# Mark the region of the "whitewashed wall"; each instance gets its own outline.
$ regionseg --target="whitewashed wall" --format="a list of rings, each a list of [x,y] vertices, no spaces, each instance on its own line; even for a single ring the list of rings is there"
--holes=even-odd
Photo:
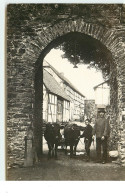
[[[100,86],[95,89],[95,104],[100,105],[109,105],[110,103],[110,88],[107,83],[104,83],[104,84]]]

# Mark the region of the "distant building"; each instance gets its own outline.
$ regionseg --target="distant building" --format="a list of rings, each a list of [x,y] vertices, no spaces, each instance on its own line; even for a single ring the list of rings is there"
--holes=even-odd
[[[95,104],[98,105],[106,105],[104,106],[110,105],[110,91],[109,80],[108,80],[104,82],[99,84],[100,85],[98,85],[94,87],[95,95]]]
[[[98,85],[94,87],[95,95],[95,102],[96,110],[104,109],[110,105],[110,91],[109,80],[108,80],[104,82],[99,84],[100,85]]]
[[[89,100],[84,100],[84,113],[85,119],[90,119],[93,123],[95,119],[95,100],[93,99],[87,99]]]
[[[45,79],[47,84],[47,80],[49,80],[48,87],[50,94],[52,94],[55,96],[60,97],[60,100],[58,97],[58,104],[57,109],[58,107],[57,113],[57,115],[55,111],[55,115],[54,120],[64,121],[64,122],[69,120],[79,120],[83,119],[84,113],[84,102],[85,96],[81,93],[79,91],[64,75],[63,73],[59,73],[55,68],[48,63],[49,62],[44,61],[43,66],[43,74],[44,94],[48,93],[47,87],[45,84]],[[44,111],[47,109],[47,105],[45,108],[45,106],[47,103],[47,98],[43,97],[43,107],[44,119],[46,114],[47,116],[47,112]],[[57,89],[61,91],[60,94],[55,90]],[[50,121],[51,116],[49,114],[48,120]],[[50,81],[52,80],[53,82]],[[56,100],[55,103],[56,105]],[[63,112],[63,116],[62,114]]]

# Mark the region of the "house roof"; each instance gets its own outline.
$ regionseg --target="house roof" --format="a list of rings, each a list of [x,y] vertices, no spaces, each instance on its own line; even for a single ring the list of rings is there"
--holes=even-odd
[[[69,101],[70,101],[69,97],[68,96],[63,89],[54,78],[51,74],[44,69],[43,70],[43,83],[47,89],[49,91],[54,94],[59,96]]]
[[[83,97],[85,98],[85,97],[73,84],[65,77],[63,77],[65,76],[60,73],[51,65],[46,61],[44,59],[44,67],[50,67],[58,76],[59,77],[72,88],[72,89]]]
[[[108,80],[106,81],[105,81],[99,84],[92,88],[94,88],[94,90],[100,86],[104,84],[109,82],[109,80]]]

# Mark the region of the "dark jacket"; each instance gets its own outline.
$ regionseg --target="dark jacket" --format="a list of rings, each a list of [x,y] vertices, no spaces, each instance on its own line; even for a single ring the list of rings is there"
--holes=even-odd
[[[108,119],[104,118],[98,118],[96,121],[93,131],[93,135],[97,134],[96,135],[96,138],[101,138],[102,136],[109,137],[110,132],[110,128]]]
[[[82,137],[80,138],[85,137],[85,139],[93,140],[92,139],[92,129],[93,129],[91,125],[88,124],[84,129],[84,131],[82,135],[79,137]]]

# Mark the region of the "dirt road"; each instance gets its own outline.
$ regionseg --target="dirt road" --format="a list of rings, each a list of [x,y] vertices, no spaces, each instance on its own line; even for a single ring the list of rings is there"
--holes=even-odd
[[[7,180],[22,181],[33,181],[31,180],[38,181],[36,180],[43,181],[73,181],[103,181],[110,181],[110,180],[114,181],[121,180],[119,181],[125,180],[125,168],[121,167],[117,164],[112,162],[110,162],[106,164],[95,163],[95,149],[91,149],[91,159],[90,163],[85,161],[85,156],[84,154],[75,156],[75,157],[71,159],[68,155],[67,157],[62,150],[58,150],[58,160],[53,159],[49,160],[47,158],[47,150],[44,149],[44,155],[40,161],[40,162],[33,166],[34,167],[20,168],[12,168],[8,170],[7,175]],[[79,153],[81,150],[78,149]]]

